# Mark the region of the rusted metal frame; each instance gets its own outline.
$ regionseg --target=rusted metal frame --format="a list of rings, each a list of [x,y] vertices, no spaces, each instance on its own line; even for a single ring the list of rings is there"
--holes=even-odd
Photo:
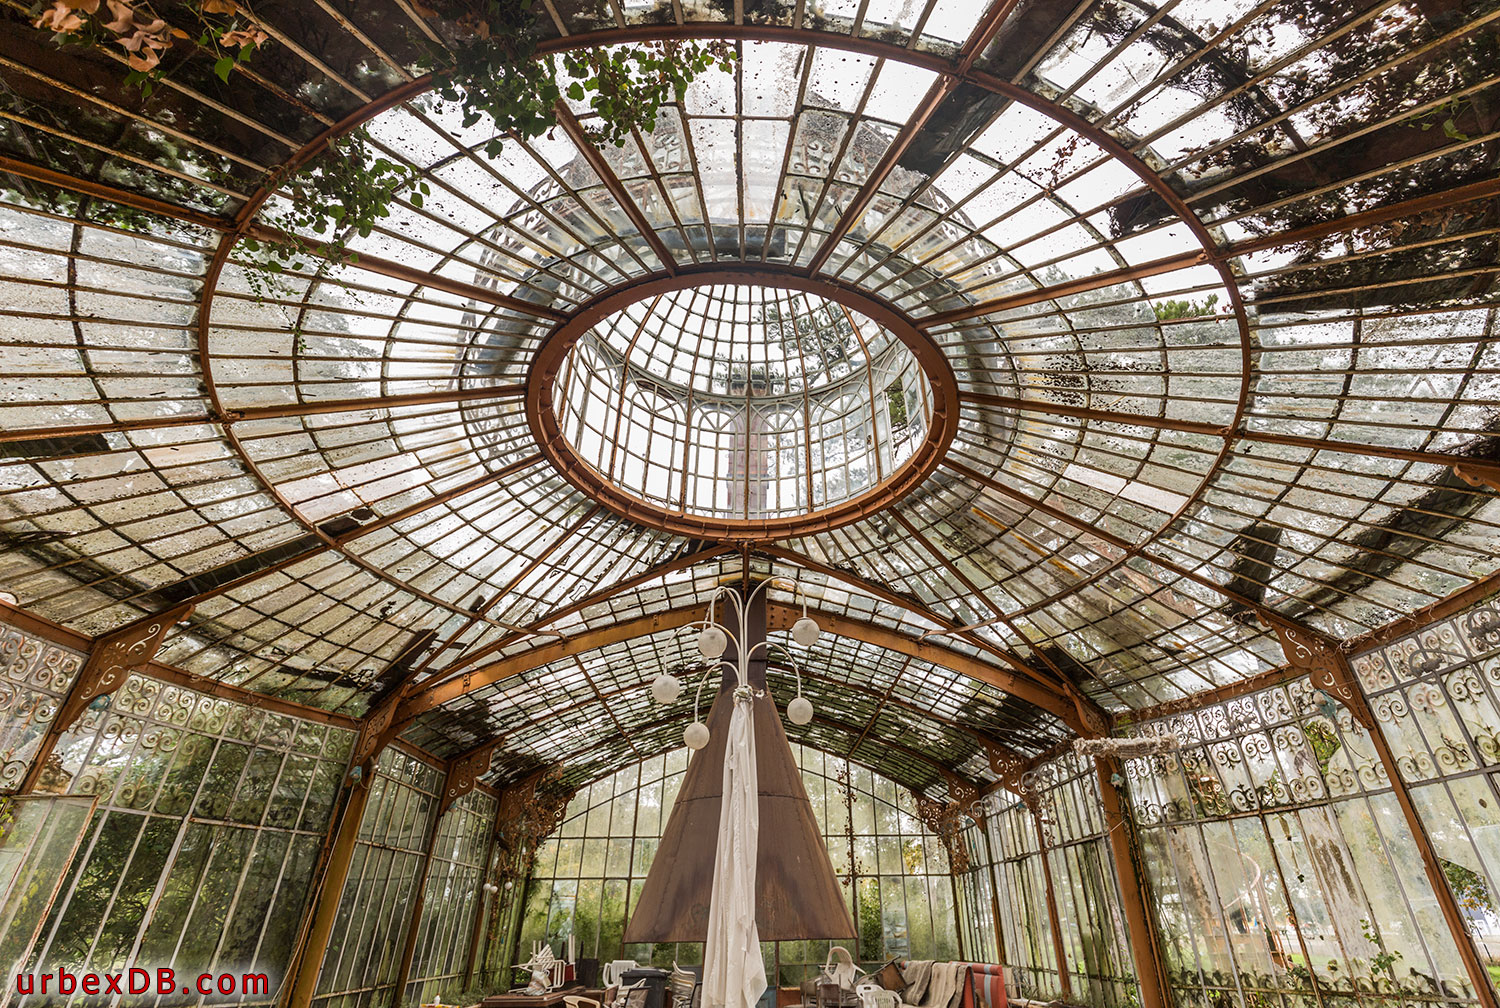
[[[535,213],[555,226],[582,250],[592,251],[585,238],[543,204],[537,203],[531,195],[497,170],[489,160],[475,154],[477,145],[464,147],[424,111],[413,106],[407,109],[408,114],[432,130],[435,137],[446,142],[453,149],[426,169],[426,177],[436,192],[446,193],[485,216],[496,216],[494,207],[473,197],[466,189],[434,174],[452,163],[463,160],[494,180],[500,189],[526,202],[526,210]],[[492,267],[488,271],[501,280],[536,291],[545,298],[571,298],[564,289],[587,289],[565,272],[557,272],[562,263],[578,275],[608,286],[601,272],[579,261],[577,251],[567,252],[567,241],[559,243],[543,240],[541,245],[555,260],[550,263],[526,260],[492,236],[475,234],[471,236],[473,246],[493,253],[503,261],[507,269],[520,266],[522,275],[529,268],[540,267],[538,271],[559,281],[557,292],[549,292],[537,286],[533,280],[525,280]],[[428,208],[412,208],[416,213],[452,231],[452,223]],[[425,245],[419,246],[477,270],[481,268],[477,263]],[[610,266],[606,271],[623,275],[618,267]],[[392,156],[399,159],[399,153],[391,151]]]
[[[1500,466],[1488,460],[1459,455],[1411,449],[1390,448],[1323,439],[1254,432],[1230,432],[1228,428],[1195,422],[1145,416],[1135,423],[1130,414],[1043,403],[1033,408],[1027,400],[975,393],[966,396],[967,402],[997,408],[1012,407],[1042,414],[1053,414],[1135,426],[1148,429],[1166,429],[1222,438],[1231,443],[1237,440],[1298,447],[1316,451],[1398,458],[1414,462],[1448,466],[1472,485],[1500,490]],[[1278,465],[1297,468],[1313,464],[1275,460]],[[1236,456],[1238,460],[1257,461],[1253,456]],[[1378,555],[1395,556],[1387,551],[1371,550]],[[1354,524],[1368,527],[1368,523],[1352,518]],[[1034,604],[1025,611],[1034,611],[1041,604]],[[1418,560],[1413,562],[1429,567]]]
[[[789,549],[767,543],[758,545],[757,552],[792,564],[858,588],[863,592],[929,621],[956,632],[962,630],[956,622],[924,608],[914,607],[914,600],[902,596],[880,584],[817,561],[805,555]],[[1044,690],[1056,690],[1056,684],[1047,676],[1010,650],[971,633],[959,632],[967,643],[999,659]],[[1056,693],[1056,699],[1063,701],[1068,699],[1063,693]]]
[[[919,328],[928,330],[1016,308],[1027,306],[1210,263],[1212,259],[1208,252],[1200,250],[1178,254],[1115,270],[1094,274],[1048,287],[1044,287],[928,316],[914,321]]]
[[[613,707],[608,704],[601,704],[606,715],[632,752],[639,758],[643,758],[631,734],[621,722],[615,713]],[[597,684],[576,651],[571,656],[574,663],[584,680],[597,698],[600,692]]]
[[[492,877],[494,855],[499,827],[499,817],[504,795],[497,790],[492,789],[495,800],[495,813],[486,829],[486,840],[480,872],[480,885],[469,933],[469,938],[462,976],[462,986],[466,988],[471,985],[475,966],[479,953],[484,930],[485,912],[487,901],[493,908],[498,908],[501,897],[499,892],[488,898],[483,887]]]
[[[656,579],[732,552],[733,548],[727,545],[716,545],[658,565],[624,581],[614,583],[571,604],[546,615],[525,625],[522,630],[462,655],[434,674],[424,686],[434,686],[452,679],[465,668],[513,644],[551,624]]]
[[[887,57],[877,57],[871,74],[861,87],[859,97],[849,114],[848,127],[829,158],[827,174],[815,177],[809,176],[810,184],[807,189],[817,189],[810,205],[804,197],[802,204],[807,220],[807,227],[801,231],[789,252],[788,261],[795,263],[814,236],[817,222],[825,216],[825,208],[836,210],[836,203],[830,203],[830,194],[833,190],[839,166],[844,164],[854,146],[857,133],[856,124],[864,120],[865,112]],[[805,63],[798,99],[793,108],[803,108],[806,88],[811,84],[814,59],[808,58]],[[788,177],[784,169],[778,177],[782,193],[786,193]],[[788,157],[795,137],[794,131],[789,137]],[[743,221],[743,196],[740,196],[740,216]],[[767,258],[768,243],[762,254],[763,261]],[[817,270],[805,270],[807,276],[815,275]],[[774,211],[770,222],[774,225],[777,216]],[[862,0],[861,9],[870,1]]]
[[[855,748],[862,744],[879,721],[884,706],[890,702],[895,688],[900,682],[906,669],[909,668],[911,659],[909,657],[897,673],[893,674],[890,683],[876,700],[873,713],[862,730],[856,743]],[[909,710],[911,705],[900,704]],[[866,690],[860,690],[868,695],[872,695]],[[950,727],[959,727],[949,722]]]
[[[1062,933],[1052,872],[1048,855],[1049,850],[1039,812],[1034,808],[1027,808],[1035,829],[1038,845],[1038,853],[1043,875],[1046,907],[1058,973],[1060,992],[1064,1000],[1072,999],[1071,983],[1066,958],[1066,949]]]
[[[419,673],[425,670],[444,653],[452,647],[457,639],[528,577],[579,530],[597,515],[601,509],[597,504],[586,510],[577,521],[562,531],[558,537],[525,565],[518,573],[482,605],[476,608],[471,616],[438,647],[433,650],[417,669]]]
[[[334,253],[327,246],[260,224],[250,224],[243,229],[242,236],[269,243],[291,242],[308,254],[341,265],[350,266],[400,281],[445,292],[456,296],[510,310],[523,315],[538,317],[555,322],[563,320],[566,315],[550,307],[507,295],[486,287],[410,266],[378,256],[362,253],[356,258]]]
[[[408,519],[427,510],[497,482],[517,471],[528,467],[540,459],[534,454],[490,473],[453,488],[344,533],[324,538],[336,541],[337,547],[332,551],[326,546],[316,546],[283,559],[191,597],[186,601],[194,605],[218,597],[261,578],[326,554],[339,555],[339,548],[370,533]]]
[[[20,73],[87,105],[92,105],[151,130],[158,132],[215,157],[238,164],[255,172],[265,173],[270,170],[268,166],[256,162],[213,144],[202,137],[195,137],[168,122],[150,118],[98,95],[51,77],[37,69],[0,55],[0,67]],[[264,133],[295,149],[295,145],[257,125],[257,131]],[[206,180],[198,179],[199,185],[210,185]],[[94,51],[107,51],[105,47],[99,46]],[[173,171],[173,177],[187,177]]]
[[[660,261],[663,269],[670,275],[677,275],[678,263],[659,234],[601,153],[586,136],[580,123],[565,103],[559,100],[554,107],[559,124],[599,178],[607,190],[637,229],[643,239]]]
[[[873,459],[875,465],[877,482],[884,478],[883,467],[881,462],[878,414],[878,403],[874,381],[875,363],[868,344],[854,319],[851,311],[840,303],[839,308],[857,339],[866,359],[866,376],[870,398]],[[804,381],[804,398],[806,395],[806,385]]]
[[[150,663],[172,627],[192,613],[192,604],[180,604],[170,610],[140,619],[96,639],[90,644],[88,656],[37,743],[27,771],[16,789],[21,794],[34,793],[45,770],[54,757],[55,747],[62,735],[73,727],[94,701],[111,695],[134,673]]]
[[[1114,783],[1116,776],[1124,780],[1119,759],[1099,757],[1094,760],[1105,832],[1113,862],[1140,995],[1141,1008],[1171,1008],[1173,1002],[1170,985],[1157,940],[1159,923],[1152,911],[1154,902],[1150,895],[1134,826],[1123,811],[1120,794]]]
[[[857,193],[814,254],[806,268],[807,275],[814,275],[822,271],[838,245],[867,210],[885,181],[925,127],[927,122],[957,85],[961,78],[944,72],[931,85],[911,117],[900,129]],[[1009,4],[1001,2],[994,9],[1008,13]]]
[[[700,268],[682,271],[676,276],[657,275],[587,302],[567,323],[552,330],[537,352],[528,373],[527,418],[543,452],[572,485],[632,520],[690,538],[724,539],[743,542],[790,534],[830,529],[865,517],[916,488],[932,472],[957,431],[957,381],[947,357],[932,342],[917,331],[903,313],[837,283],[806,277],[793,270],[761,266],[745,269]],[[926,437],[911,459],[881,484],[856,497],[810,515],[760,519],[717,519],[670,511],[623,491],[578,458],[559,428],[553,402],[555,378],[572,345],[598,321],[651,295],[707,284],[767,284],[815,294],[849,305],[896,335],[916,357],[933,388],[934,403]]]
[[[943,464],[959,475],[1081,531],[1129,553],[1184,579],[1207,589],[1256,613],[1262,620],[1291,628],[1308,638],[1327,642],[1327,637],[1287,617],[1279,615],[1261,603],[1232,591],[1202,575],[1186,569],[1167,559],[1143,552],[1146,542],[1136,545],[1046,503],[991,479],[963,464],[946,458]]]
[[[201,693],[257,709],[261,709],[313,722],[352,730],[358,727],[358,720],[346,715],[301,703],[258,693],[158,662],[154,661],[137,670],[139,674]]]
[[[618,398],[614,429],[610,444],[610,454],[606,472],[613,477],[620,441],[620,432],[626,410],[626,396],[631,356],[647,324],[655,314],[661,299],[661,294],[654,298],[644,313],[621,358],[621,371],[619,385],[617,390]]]
[[[414,881],[414,887],[400,955],[389,1002],[389,1008],[399,1008],[408,1002],[405,993],[412,964],[424,909],[427,884],[429,878],[433,852],[443,816],[443,811],[440,802],[434,802],[422,852],[422,856]],[[445,777],[444,790],[447,791],[447,779],[453,774],[451,760]]]
[[[331,938],[371,789],[369,776],[362,780],[345,784],[335,805],[335,812],[310,883],[311,891],[307,909],[292,950],[278,1002],[282,1008],[310,1008],[323,958]]]
[[[1500,1008],[1500,1003],[1485,964],[1474,943],[1464,911],[1455,896],[1441,865],[1425,821],[1415,804],[1388,739],[1345,653],[1334,647],[1314,647],[1310,678],[1312,685],[1323,690],[1344,706],[1356,723],[1365,727],[1405,819],[1425,873],[1481,1008]],[[1293,657],[1293,652],[1288,647],[1288,658],[1301,670],[1307,669]]]
[[[0,172],[13,175],[82,195],[89,196],[223,234],[232,228],[232,223],[225,218],[212,214],[181,207],[177,205],[29,163],[6,155],[0,155]]]
[[[16,126],[64,141],[70,145],[98,154],[101,162],[120,162],[183,185],[191,185],[218,194],[231,200],[243,200],[246,196],[245,192],[201,177],[197,177],[154,160],[90,140],[83,136],[32,118],[6,111],[0,111],[0,123],[9,124],[12,132]]]
[[[1407,49],[1398,58],[1371,68],[1312,99],[1268,116],[1263,123],[1221,139],[1189,157],[1183,157],[1163,167],[1163,174],[1178,171],[1200,157],[1208,157],[1236,144],[1261,129],[1269,129],[1318,105],[1326,105],[1339,95],[1378,77],[1401,63],[1413,62],[1423,54],[1438,48],[1494,18],[1492,12],[1490,17],[1433,40],[1420,48]],[[1495,85],[1497,78],[1492,75],[1486,80],[1474,81],[1456,92],[1449,92],[1403,110],[1400,115],[1367,122],[1333,139],[1324,139],[1315,145],[1302,144],[1294,154],[1247,172],[1244,178],[1256,178],[1269,171],[1288,168],[1306,159],[1403,121],[1409,121],[1456,101],[1461,101]],[[1151,135],[1138,139],[1131,148],[1138,150],[1173,128],[1166,126],[1152,130]],[[1217,184],[1204,194],[1210,196],[1224,189]],[[1275,74],[1275,64],[1262,70],[1262,74]],[[1209,110],[1193,110],[1197,116]],[[1236,212],[1231,219],[1245,216]],[[1223,97],[1214,106],[1223,104]]]
[[[970,593],[977,598],[1019,639],[1030,643],[1029,639],[1020,632],[1001,607],[992,601],[982,589],[969,578],[943,553],[898,509],[892,508],[890,513],[915,541]],[[1049,667],[1052,677],[1049,684],[1062,695],[1068,698],[1077,706],[1080,720],[1096,735],[1104,734],[1108,725],[1108,715],[1064,677],[1060,669],[1043,653],[1033,647],[1033,652]]]
[[[707,607],[701,604],[645,615],[608,625],[478,667],[458,678],[420,687],[406,696],[395,719],[398,731],[421,714],[474,691],[569,656],[650,633],[678,629],[701,619]],[[828,632],[849,637],[962,674],[1035,705],[1074,727],[1080,725],[1076,708],[1068,699],[980,660],[942,647],[912,640],[899,632],[830,612],[810,610]],[[772,602],[767,606],[773,629],[784,629],[802,614],[801,607]]]
[[[1091,733],[1071,699],[1043,681],[1037,683],[1029,666],[1021,665],[1031,675],[1006,672],[978,659],[941,647],[936,647],[893,630],[837,613],[810,609],[825,629],[835,634],[849,637],[968,676],[1033,705],[1057,718],[1078,734],[1086,735]],[[770,607],[773,623],[778,629],[789,628],[793,620],[802,613],[799,607],[772,603]]]

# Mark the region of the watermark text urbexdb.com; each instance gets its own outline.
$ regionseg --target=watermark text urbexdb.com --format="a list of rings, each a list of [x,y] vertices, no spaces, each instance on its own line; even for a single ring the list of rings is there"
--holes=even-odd
[[[133,967],[118,973],[81,972],[76,974],[62,969],[52,972],[16,974],[16,993],[23,995],[109,995],[124,994],[161,996],[175,994],[213,995],[219,997],[264,995],[269,993],[269,977],[263,973],[203,973],[194,977],[186,976],[179,978],[172,968],[148,969]]]

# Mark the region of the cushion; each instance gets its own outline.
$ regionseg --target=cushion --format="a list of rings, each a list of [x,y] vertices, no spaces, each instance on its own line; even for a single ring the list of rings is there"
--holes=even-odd
[[[898,995],[906,992],[907,984],[894,959],[884,965],[871,976],[884,990],[895,991]]]

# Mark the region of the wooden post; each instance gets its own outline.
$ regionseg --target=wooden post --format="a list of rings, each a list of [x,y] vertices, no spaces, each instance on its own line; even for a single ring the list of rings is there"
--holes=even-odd
[[[370,790],[371,780],[367,773],[350,785],[341,815],[336,819],[328,855],[316,880],[309,921],[292,956],[280,1001],[287,1008],[309,1008],[322,962],[337,916]]]
[[[1104,821],[1120,891],[1122,908],[1136,972],[1141,1008],[1170,1008],[1171,1000],[1150,910],[1151,905],[1144,879],[1137,867],[1138,849],[1133,826],[1123,812],[1118,791],[1111,778],[1121,772],[1119,760],[1099,756],[1095,762]]]
[[[1062,999],[1071,999],[1072,993],[1070,980],[1065,958],[1065,947],[1062,935],[1053,881],[1040,814],[1033,807],[1032,816],[1036,831],[1045,887],[1045,895],[1057,966]]]

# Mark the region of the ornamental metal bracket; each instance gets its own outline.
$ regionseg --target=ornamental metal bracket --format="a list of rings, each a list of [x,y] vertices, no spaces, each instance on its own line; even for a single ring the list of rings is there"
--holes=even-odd
[[[1356,721],[1370,733],[1378,730],[1374,716],[1355,678],[1347,656],[1331,641],[1304,629],[1273,619],[1267,621],[1263,615],[1262,622],[1267,622],[1276,633],[1289,666],[1301,673],[1307,674],[1312,687],[1328,694],[1345,707]]]
[[[361,783],[367,786],[372,778],[373,764],[380,753],[398,734],[395,719],[402,692],[398,690],[368,714],[362,722],[351,759],[349,778],[351,783]]]
[[[1039,808],[1038,796],[1027,780],[1029,761],[1018,754],[990,746],[984,746],[991,769],[995,774],[1000,787],[1012,793],[1034,812]]]
[[[473,750],[455,757],[449,761],[443,792],[439,799],[438,816],[442,816],[453,803],[474,790],[481,777],[490,770],[494,754],[503,740],[497,738]]]
[[[190,602],[129,625],[100,638],[94,643],[86,662],[54,721],[53,730],[58,736],[73,726],[90,706],[100,698],[110,696],[124,683],[131,672],[150,663],[171,627],[187,618],[194,609]]]
[[[1492,491],[1500,492],[1500,473],[1492,465],[1482,462],[1476,461],[1455,463],[1452,467],[1454,474],[1469,485],[1478,488],[1486,488]]]

